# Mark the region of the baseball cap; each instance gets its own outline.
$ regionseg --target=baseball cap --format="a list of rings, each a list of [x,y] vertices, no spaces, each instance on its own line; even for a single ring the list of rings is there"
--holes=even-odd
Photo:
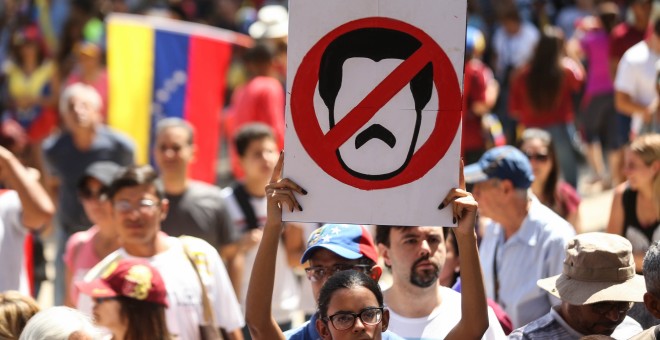
[[[160,273],[146,261],[137,259],[121,259],[112,263],[104,272],[101,277],[90,282],[77,282],[76,285],[81,292],[94,298],[102,298],[122,296],[142,301],[152,302],[167,307],[168,305],[166,288]]]
[[[89,165],[85,170],[83,176],[79,179],[78,184],[78,190],[84,187],[86,183],[87,179],[92,178],[97,179],[104,187],[109,187],[112,182],[117,174],[119,173],[122,168],[121,166],[111,161],[98,161]]]
[[[534,179],[532,168],[526,155],[516,148],[512,146],[501,146],[492,148],[482,155],[478,162],[465,167],[464,174],[466,183],[476,183],[488,180],[493,178],[510,180],[515,187],[525,189],[529,188]]]
[[[306,262],[310,258],[314,251],[320,248],[324,248],[329,250],[341,257],[352,260],[366,257],[378,263],[378,254],[370,233],[367,228],[361,225],[337,224],[326,224],[313,232],[310,236],[307,243],[307,248],[301,259],[301,263]]]
[[[613,234],[598,232],[579,234],[569,242],[566,250],[563,270],[562,274],[537,281],[538,286],[564,301],[574,305],[581,305],[609,301],[642,302],[646,288],[643,276],[636,274],[634,258],[632,254],[632,245],[626,238]]]

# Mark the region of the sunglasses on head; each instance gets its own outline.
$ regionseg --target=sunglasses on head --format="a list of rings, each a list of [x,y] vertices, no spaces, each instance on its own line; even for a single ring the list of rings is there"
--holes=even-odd
[[[549,160],[549,156],[548,154],[534,153],[526,153],[527,158],[531,161],[534,161],[545,162]]]

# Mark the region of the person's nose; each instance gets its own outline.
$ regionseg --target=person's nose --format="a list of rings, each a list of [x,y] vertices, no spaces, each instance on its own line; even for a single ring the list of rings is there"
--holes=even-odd
[[[361,318],[357,317],[356,316],[355,322],[353,326],[353,333],[357,333],[362,332],[365,328],[366,327],[362,321]]]
[[[611,308],[605,315],[605,317],[609,320],[615,322],[619,321],[621,318],[625,317],[626,313],[622,313],[616,308]]]
[[[428,241],[428,240],[425,239],[421,241],[420,250],[421,255],[429,255],[431,252],[431,247]]]

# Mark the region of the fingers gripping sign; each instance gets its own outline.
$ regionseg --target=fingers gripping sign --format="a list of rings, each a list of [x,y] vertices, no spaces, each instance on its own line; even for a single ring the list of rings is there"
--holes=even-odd
[[[305,195],[308,193],[304,189],[294,182],[287,178],[282,178],[282,172],[284,161],[284,153],[282,152],[274,169],[270,182],[266,187],[267,205],[267,215],[269,220],[274,221],[276,218],[278,223],[282,221],[282,209],[287,208],[290,212],[294,212],[296,209],[303,212],[303,209],[295,197],[294,192],[300,194]]]
[[[452,188],[438,208],[442,209],[452,203],[452,208],[453,222],[458,224],[457,232],[465,232],[474,233],[474,229],[478,208],[478,204],[470,192],[465,191],[466,187],[463,170],[464,165],[462,160],[460,161],[459,180],[459,188]]]

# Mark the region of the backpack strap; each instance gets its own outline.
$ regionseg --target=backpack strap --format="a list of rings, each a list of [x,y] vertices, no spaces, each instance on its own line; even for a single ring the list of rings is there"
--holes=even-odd
[[[257,218],[254,210],[250,201],[250,196],[245,189],[244,185],[239,182],[235,182],[232,186],[233,191],[240,208],[245,218],[247,230],[255,229],[259,227]]]

